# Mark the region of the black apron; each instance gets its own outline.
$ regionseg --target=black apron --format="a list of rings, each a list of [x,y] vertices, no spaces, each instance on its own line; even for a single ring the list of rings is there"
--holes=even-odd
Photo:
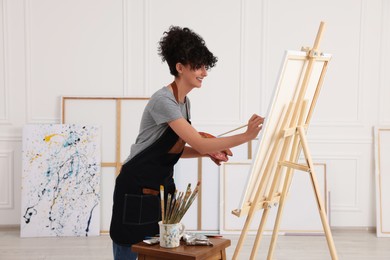
[[[173,168],[181,156],[185,144],[169,126],[158,140],[135,156],[129,161],[122,166],[120,173],[116,179],[114,194],[114,200],[112,216],[110,228],[110,235],[113,241],[117,244],[127,246],[140,242],[147,236],[153,236],[159,233],[159,228],[158,223],[161,219],[161,204],[159,195],[144,194],[143,190],[147,189],[156,191],[160,191],[160,185],[164,185],[165,199],[168,193],[174,194],[175,186],[173,178]],[[187,115],[188,119],[188,108],[186,105]],[[174,90],[176,99],[176,91]]]

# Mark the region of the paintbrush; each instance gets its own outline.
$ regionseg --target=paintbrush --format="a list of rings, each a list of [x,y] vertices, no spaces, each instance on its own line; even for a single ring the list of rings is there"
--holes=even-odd
[[[160,185],[160,191],[161,207],[162,223],[164,223],[164,186],[162,185]]]
[[[186,204],[188,199],[191,194],[191,184],[189,183],[187,187],[185,195],[182,201],[178,210],[178,215],[177,213],[176,218],[180,216],[182,211],[184,210],[185,204]],[[178,223],[179,222],[175,219],[173,219],[174,223]]]
[[[217,137],[221,137],[227,134],[238,130],[247,126],[248,126],[248,124],[244,124],[246,125],[243,125],[234,129],[228,131],[224,133],[218,135]]]
[[[172,195],[169,193],[167,196],[167,203],[165,209],[166,207],[165,214],[165,222],[167,222],[170,208],[171,198]]]
[[[171,203],[170,203],[168,215],[167,220],[166,222],[169,223],[170,221],[170,219],[172,215],[173,209],[175,205],[176,201],[177,189],[176,189],[171,199]]]
[[[179,223],[180,221],[184,216],[195,199],[198,193],[200,185],[200,180],[197,184],[197,185],[190,197],[187,204],[185,206],[183,211],[182,211],[181,215],[178,220]]]
[[[184,192],[179,192],[179,194],[174,206],[173,210],[172,211],[172,215],[168,223],[168,224],[172,224],[174,223],[173,221],[176,217],[178,210],[180,206],[181,201],[183,193]]]

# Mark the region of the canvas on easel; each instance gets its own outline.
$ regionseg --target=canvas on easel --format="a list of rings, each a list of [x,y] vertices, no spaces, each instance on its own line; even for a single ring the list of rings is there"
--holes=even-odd
[[[238,209],[232,211],[234,215],[241,217],[246,215],[246,220],[234,254],[232,259],[237,259],[255,212],[259,210],[263,210],[261,221],[258,228],[250,259],[255,259],[269,213],[274,206],[278,206],[278,211],[275,222],[271,242],[268,253],[268,260],[272,258],[278,234],[279,227],[285,201],[292,179],[294,170],[305,171],[309,174],[323,227],[332,259],[338,259],[326,214],[326,209],[320,194],[319,187],[314,170],[314,166],[306,139],[306,132],[309,126],[331,56],[330,54],[325,54],[319,51],[319,45],[324,29],[325,23],[321,22],[313,48],[304,48],[300,51],[286,51],[279,78],[262,130],[256,155],[253,160],[245,191]],[[306,164],[299,164],[298,160],[302,150]]]

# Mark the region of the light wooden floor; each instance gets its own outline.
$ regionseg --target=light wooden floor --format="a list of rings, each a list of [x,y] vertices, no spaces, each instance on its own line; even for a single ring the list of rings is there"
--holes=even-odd
[[[6,228],[2,227],[0,230],[0,260],[13,260],[18,259],[22,260],[33,259],[39,260],[48,259],[72,259],[76,260],[91,259],[112,259],[112,254],[111,241],[108,235],[104,235],[97,237],[81,237],[41,238],[20,238],[18,228]],[[363,260],[373,259],[380,260],[390,260],[390,238],[377,238],[375,234],[371,231],[361,230],[333,230],[333,236],[338,254],[340,260],[344,259]],[[279,236],[274,258],[280,260],[315,260],[330,259],[326,241],[324,236]],[[249,259],[250,253],[254,239],[253,235],[248,237],[238,258],[244,260]],[[269,244],[270,240],[270,236],[264,236],[259,251],[257,259],[266,259]],[[227,258],[231,259],[239,237],[230,235],[223,238],[231,239],[232,244],[227,250]]]

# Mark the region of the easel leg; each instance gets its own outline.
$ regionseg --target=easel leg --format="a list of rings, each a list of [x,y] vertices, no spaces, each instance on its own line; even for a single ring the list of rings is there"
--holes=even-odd
[[[292,180],[294,172],[292,168],[288,168],[286,174],[281,194],[279,201],[279,206],[277,214],[274,225],[273,233],[271,241],[269,248],[267,260],[272,260],[274,251],[279,233],[280,224],[285,202]],[[290,159],[295,161],[298,157],[298,152],[300,143],[297,137],[295,135],[292,147],[292,151],[290,155]],[[298,122],[301,125],[304,119],[302,116],[306,110],[307,106],[306,100],[302,105],[302,112]]]
[[[281,196],[279,202],[279,206],[276,218],[275,220],[273,232],[267,258],[268,260],[272,260],[273,259],[273,255],[279,233],[280,224],[283,211],[285,203],[285,200],[287,196],[287,192],[289,188],[292,178],[293,171],[288,170],[288,173],[284,182],[284,184]]]
[[[258,251],[264,230],[270,210],[271,209],[265,208],[263,211],[262,217],[261,220],[256,236],[254,244],[252,248],[250,259],[253,260],[255,259]]]
[[[325,209],[320,193],[320,191],[314,170],[314,166],[309,150],[306,138],[305,131],[303,127],[298,127],[299,134],[304,154],[307,161],[308,165],[311,170],[310,174],[311,180],[316,198],[320,216],[325,233],[327,241],[331,256],[333,260],[338,260],[338,258],[335,247],[334,243],[329,224],[328,223]]]
[[[247,216],[245,223],[243,228],[238,242],[235,250],[234,253],[232,260],[236,260],[241,249],[245,240],[247,232],[248,232],[251,222],[255,212],[251,209]]]

